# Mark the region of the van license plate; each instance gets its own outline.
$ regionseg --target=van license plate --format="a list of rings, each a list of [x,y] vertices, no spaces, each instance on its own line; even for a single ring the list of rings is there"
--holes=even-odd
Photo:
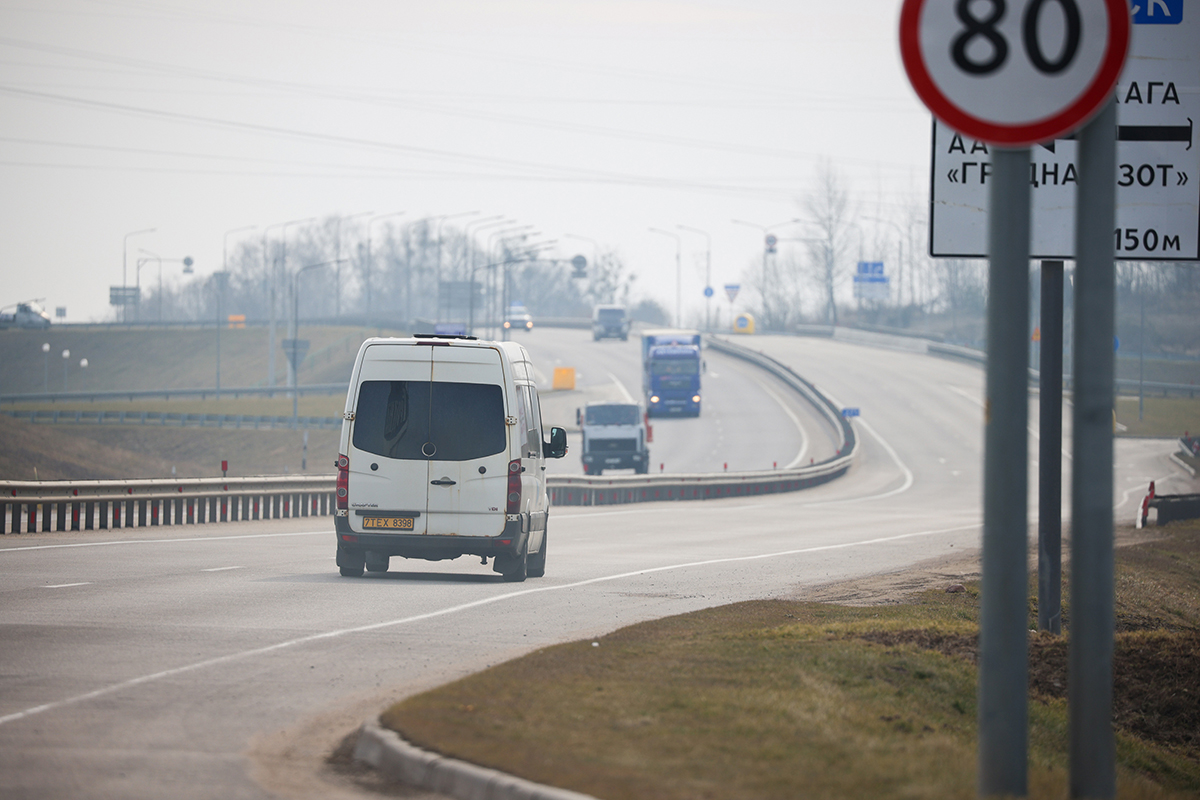
[[[363,528],[413,530],[414,526],[414,518],[410,517],[364,517],[363,522]]]
[[[620,463],[621,459],[619,458],[607,458],[605,463],[612,464]]]

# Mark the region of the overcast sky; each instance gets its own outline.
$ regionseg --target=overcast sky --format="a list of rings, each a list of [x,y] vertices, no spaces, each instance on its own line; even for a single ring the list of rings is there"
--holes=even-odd
[[[473,211],[512,217],[561,242],[557,255],[592,254],[591,239],[618,250],[638,279],[638,293],[674,307],[676,243],[650,226],[681,234],[684,306],[702,308],[705,237],[676,227],[703,229],[712,239],[712,284],[737,283],[762,253],[762,233],[733,219],[769,226],[795,217],[822,158],[844,173],[849,188],[886,214],[927,194],[931,120],[904,78],[897,45],[899,0],[840,2],[753,0],[492,0],[288,2],[201,0],[0,0],[0,306],[35,297],[68,309],[68,321],[109,318],[108,286],[122,284],[122,242],[127,233],[156,228],[128,239],[129,284],[141,248],[167,258],[194,257],[198,275],[220,269],[224,234],[249,225],[259,228],[230,235],[229,243],[289,219],[406,210],[408,218]],[[782,227],[779,236],[803,236],[803,227]],[[179,265],[166,264],[166,280],[178,280]],[[143,283],[157,281],[156,265],[142,272]]]

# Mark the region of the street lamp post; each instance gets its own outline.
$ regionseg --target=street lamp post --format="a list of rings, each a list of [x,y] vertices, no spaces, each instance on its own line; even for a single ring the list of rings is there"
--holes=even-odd
[[[70,349],[63,349],[62,354],[64,369],[63,392],[67,392],[68,367],[70,355]]]
[[[683,328],[682,318],[681,301],[681,238],[678,234],[658,228],[650,227],[649,231],[674,238],[676,246],[676,328]]]
[[[48,363],[49,353],[51,348],[50,344],[47,342],[42,345],[42,351],[44,355],[44,393],[48,393]]]
[[[703,235],[706,239],[706,266],[705,289],[706,306],[705,329],[709,330],[711,325],[710,321],[711,315],[711,237],[706,231],[685,225],[679,224],[677,228]]]
[[[493,242],[502,243],[518,234],[525,238],[534,234],[530,230],[536,226],[529,224],[517,224],[492,232],[487,239],[486,252],[490,255],[494,246]],[[499,278],[494,276],[492,283],[491,299],[492,313],[504,317],[507,313],[503,307],[503,291],[496,292],[496,283]],[[503,320],[501,318],[499,324],[502,331]],[[494,316],[492,323],[496,321]]]
[[[339,216],[336,221],[335,236],[336,259],[335,290],[335,320],[340,322],[340,300],[341,290],[340,271],[343,260],[341,256],[341,242],[340,233],[341,225],[344,219],[348,221],[358,217],[371,215],[373,211],[361,212],[343,218]]]
[[[903,272],[904,232],[894,221],[872,216],[864,216],[863,219],[876,222],[881,222],[891,225],[897,232],[899,245],[898,245],[897,280],[897,289],[896,306],[902,306]]]
[[[365,321],[368,328],[371,323],[373,299],[372,292],[372,280],[373,262],[371,226],[374,222],[385,218],[403,215],[407,211],[396,211],[370,217],[367,221],[367,244],[366,283],[367,304]]]
[[[232,234],[255,229],[257,225],[248,225],[226,231],[223,237],[222,270],[220,274],[222,276],[219,280],[217,300],[216,339],[216,398],[220,400],[221,378],[220,358],[221,352],[222,304],[224,288],[228,277],[227,248],[228,237]]]
[[[435,271],[435,281],[437,285],[438,298],[437,307],[435,315],[435,322],[441,322],[441,275],[442,253],[442,227],[447,220],[467,216],[475,216],[482,212],[476,211],[471,212],[462,212],[440,216],[435,229],[437,240],[437,257]]]
[[[569,238],[589,242],[592,246],[593,254],[592,263],[596,264],[598,260],[598,254],[599,246],[597,240],[587,237],[569,233],[563,234],[563,238]]]
[[[338,263],[334,261],[327,261],[303,266],[297,271],[294,277],[292,290],[293,298],[293,306],[291,340],[293,349],[289,359],[290,386],[292,390],[293,408],[293,428],[298,424],[298,369],[299,365],[296,361],[296,344],[298,340],[299,323],[298,314],[300,278],[302,274],[310,270]]]
[[[731,220],[735,224],[740,224],[756,228],[762,231],[764,236],[763,262],[761,279],[762,283],[763,307],[765,313],[767,309],[766,293],[767,287],[768,255],[774,252],[774,246],[769,239],[772,229],[785,225],[801,222],[801,219],[794,218],[769,226],[764,226],[757,223],[737,219]]]
[[[275,353],[276,335],[276,280],[268,260],[268,235],[271,228],[281,227],[283,243],[283,261],[282,268],[286,270],[286,230],[288,226],[313,221],[314,217],[271,224],[264,227],[263,232],[263,265],[267,280],[267,299],[269,310],[268,365],[267,384],[268,388],[273,388],[275,384],[276,372],[276,357]]]
[[[123,236],[123,268],[122,289],[124,290],[127,286],[127,241],[129,237],[147,233],[155,232],[157,228],[149,228],[128,233]],[[122,303],[122,322],[127,322],[127,303]]]

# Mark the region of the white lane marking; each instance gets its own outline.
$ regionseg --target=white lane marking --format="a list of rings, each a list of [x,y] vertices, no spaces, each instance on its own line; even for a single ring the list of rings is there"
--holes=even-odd
[[[866,420],[860,416],[854,418],[854,424],[866,429],[889,454],[905,477],[904,483],[896,489],[876,495],[866,497],[824,502],[806,505],[808,507],[818,507],[882,499],[900,494],[908,490],[914,484],[914,477],[912,471],[902,462],[897,453],[887,441],[882,438]],[[843,408],[846,407],[830,393],[825,390],[820,390],[835,406]]]
[[[705,377],[712,378],[718,378],[721,376],[717,373],[713,372],[707,372]]]
[[[791,469],[800,465],[807,452],[809,441],[806,431],[799,418],[785,403],[779,395],[758,378],[753,378],[764,392],[774,400],[793,422],[800,434],[802,442],[800,450],[794,459],[783,468]]]
[[[203,572],[216,572],[234,570],[244,569],[244,566],[225,566],[227,567],[208,568],[200,570]]]
[[[80,586],[91,585],[93,582],[78,582],[76,583],[69,583],[53,585],[47,585],[43,587],[48,589],[65,588],[75,587]]]
[[[571,590],[586,586],[664,572],[716,565],[770,559],[803,554],[837,550],[881,544],[921,537],[978,529],[981,523],[942,529],[928,530],[877,538],[754,555],[705,560],[644,569],[578,581],[558,586],[539,587],[514,591],[450,607],[398,619],[309,635],[267,646],[230,654],[134,678],[61,700],[50,702],[0,717],[0,726],[36,715],[167,678],[315,642],[415,623],[535,594]]]
[[[118,540],[103,542],[92,542],[0,548],[0,553],[41,550],[124,545],[167,543],[208,542],[248,539],[325,535],[333,535],[333,530],[292,533],[262,534],[249,534],[232,536],[190,537],[174,539]]]
[[[634,398],[624,385],[612,372],[608,372],[609,377],[617,387],[627,402],[632,403],[636,402]]]

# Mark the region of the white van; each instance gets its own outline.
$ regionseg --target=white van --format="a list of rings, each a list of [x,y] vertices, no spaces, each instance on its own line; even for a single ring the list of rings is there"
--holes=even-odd
[[[466,336],[417,334],[410,338],[371,338],[361,345],[350,380],[339,447],[336,514],[337,562],[342,576],[360,577],[364,571],[387,572],[391,555],[437,561],[471,555],[493,560],[493,569],[510,582],[545,575],[549,502],[546,487],[546,458],[562,458],[567,450],[565,429],[552,427],[548,442],[543,440],[538,392],[528,352],[518,343],[482,341]]]

